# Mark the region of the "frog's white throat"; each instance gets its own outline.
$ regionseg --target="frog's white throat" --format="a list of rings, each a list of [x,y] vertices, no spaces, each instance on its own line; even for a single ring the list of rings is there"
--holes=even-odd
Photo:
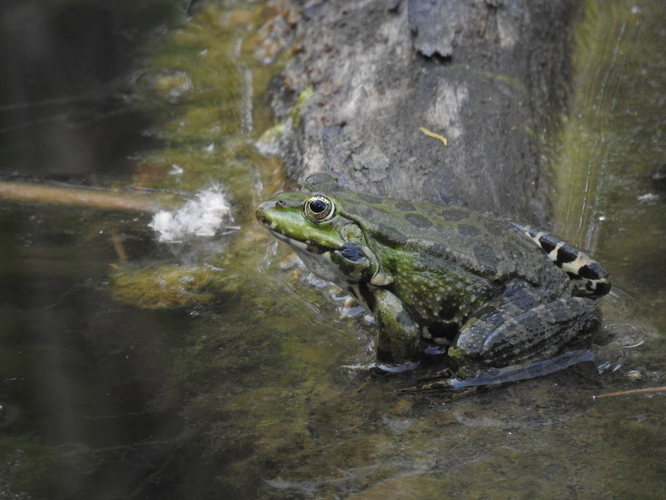
[[[278,239],[288,244],[295,252],[304,263],[308,270],[320,278],[337,284],[343,286],[348,284],[344,276],[331,261],[331,251],[319,246],[291,238],[274,230],[269,231]]]
[[[303,262],[310,272],[325,280],[330,281],[346,289],[351,285],[346,274],[341,271],[331,258],[331,254],[334,250],[325,248],[310,242],[305,242],[293,239],[283,234],[271,229],[268,230],[278,239],[290,245],[295,252]],[[373,260],[376,266],[374,273],[369,281],[369,285],[375,287],[384,287],[390,285],[394,280],[382,270],[375,255],[369,255]],[[369,248],[364,247],[365,254],[373,254]]]

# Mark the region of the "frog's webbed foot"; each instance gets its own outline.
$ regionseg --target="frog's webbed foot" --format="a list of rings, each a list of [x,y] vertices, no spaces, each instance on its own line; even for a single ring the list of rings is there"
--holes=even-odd
[[[464,358],[477,362],[482,366],[501,368],[513,365],[536,362],[556,356],[566,345],[580,344],[591,340],[598,331],[601,319],[598,307],[592,300],[585,298],[561,298],[550,302],[542,303],[539,291],[529,286],[510,288],[506,293],[488,304],[480,310],[464,325],[449,354],[453,361]]]
[[[466,395],[477,390],[489,388],[547,375],[565,369],[582,362],[595,360],[595,354],[589,350],[577,350],[567,352],[548,360],[535,362],[530,364],[518,366],[510,366],[503,368],[489,369],[474,374],[465,378],[460,378],[448,369],[441,373],[431,377],[419,379],[418,383],[411,387],[404,388],[399,392],[433,392],[444,394],[453,399]]]

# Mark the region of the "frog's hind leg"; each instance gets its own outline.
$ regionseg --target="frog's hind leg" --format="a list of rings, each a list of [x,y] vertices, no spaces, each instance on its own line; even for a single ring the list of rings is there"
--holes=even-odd
[[[577,248],[551,235],[528,226],[524,226],[511,222],[513,226],[534,241],[547,255],[552,262],[566,272],[570,279],[576,295],[595,299],[607,294],[611,288],[611,284],[608,278],[609,273],[602,265]]]
[[[597,305],[591,299],[578,297],[557,299],[551,302],[541,303],[538,290],[528,287],[520,287],[511,289],[480,310],[464,325],[448,354],[453,361],[467,359],[478,362],[482,366],[498,368],[548,359],[554,356],[566,346],[589,343],[597,333],[601,322],[601,316]]]

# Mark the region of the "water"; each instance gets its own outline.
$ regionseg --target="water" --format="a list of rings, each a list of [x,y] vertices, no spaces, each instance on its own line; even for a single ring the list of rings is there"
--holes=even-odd
[[[252,142],[272,124],[261,97],[274,68],[260,65],[256,55],[267,51],[253,35],[272,12],[253,2],[204,6],[185,24],[179,4],[153,24],[136,21],[144,30],[112,77],[98,74],[84,93],[102,97],[66,107],[63,99],[75,91],[46,91],[27,101],[5,100],[0,168],[4,176],[77,181],[117,188],[167,189],[185,195],[217,181],[227,186],[239,231],[216,239],[177,247],[158,244],[147,225],[152,215],[0,202],[0,295],[0,498],[234,498],[521,497],[554,498],[664,496],[665,393],[592,401],[593,394],[664,385],[664,341],[664,180],[661,101],[666,83],[666,64],[656,55],[665,42],[664,9],[657,0],[635,4],[616,0],[598,9],[589,1],[577,33],[577,95],[552,156],[555,169],[554,213],[558,233],[587,248],[610,269],[618,294],[605,300],[608,322],[626,345],[638,344],[617,370],[598,373],[591,364],[447,402],[438,394],[398,393],[400,379],[372,378],[354,367],[372,360],[371,329],[361,317],[341,318],[328,288],[310,280],[291,264],[291,255],[253,222],[252,208],[284,182],[275,162],[257,155]],[[82,116],[96,115],[102,140],[92,143]],[[79,138],[43,141],[43,151],[29,152],[30,138],[60,135]],[[122,135],[121,146],[100,154],[97,144]],[[30,116],[13,116],[18,102],[29,103]],[[171,26],[160,34],[155,26]]]

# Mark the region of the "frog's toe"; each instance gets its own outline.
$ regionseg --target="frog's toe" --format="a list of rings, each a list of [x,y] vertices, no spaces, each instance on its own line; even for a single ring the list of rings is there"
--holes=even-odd
[[[419,365],[419,361],[414,361],[398,364],[384,364],[380,363],[376,364],[371,367],[371,371],[378,374],[385,375],[383,374],[397,373],[415,370]]]

